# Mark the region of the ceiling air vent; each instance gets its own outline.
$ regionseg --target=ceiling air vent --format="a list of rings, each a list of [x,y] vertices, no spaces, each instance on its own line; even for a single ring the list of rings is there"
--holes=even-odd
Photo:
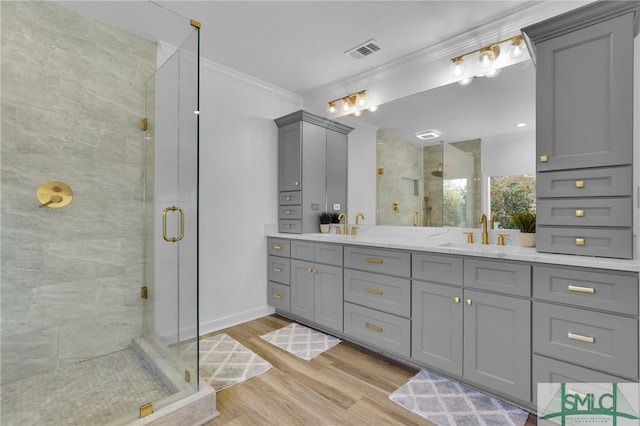
[[[360,45],[345,52],[345,54],[354,58],[359,59],[369,55],[376,52],[381,49],[380,45],[376,40],[371,39]]]

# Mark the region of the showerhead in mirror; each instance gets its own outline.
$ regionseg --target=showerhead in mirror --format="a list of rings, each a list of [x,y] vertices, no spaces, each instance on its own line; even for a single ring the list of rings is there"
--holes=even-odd
[[[439,163],[437,169],[432,171],[431,174],[432,175],[436,177],[443,177],[443,164],[441,163]]]

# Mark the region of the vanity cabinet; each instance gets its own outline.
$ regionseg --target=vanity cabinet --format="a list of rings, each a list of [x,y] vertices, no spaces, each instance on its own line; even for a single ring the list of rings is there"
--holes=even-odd
[[[275,120],[279,130],[278,147],[278,231],[284,233],[314,233],[319,231],[319,213],[326,211],[346,211],[347,171],[347,136],[353,128],[301,110]]]
[[[412,285],[412,358],[450,374],[461,377],[483,387],[511,396],[521,401],[530,401],[531,394],[530,383],[530,348],[531,302],[528,298],[512,297],[526,292],[531,286],[530,266],[524,264],[499,262],[435,255],[413,254],[414,271]],[[463,263],[465,272],[463,282],[456,280],[456,275],[442,275],[436,270],[444,265],[457,265],[461,271]],[[434,264],[436,271],[433,276],[429,276],[427,264]],[[507,294],[489,292],[496,288]],[[482,287],[489,291],[475,290]]]
[[[315,322],[323,326],[339,331],[343,331],[343,313],[342,309],[343,291],[342,246],[333,244],[325,244],[295,241],[291,241],[291,313],[304,319]]]
[[[533,270],[534,298],[533,321],[533,392],[538,383],[557,382],[616,382],[637,381],[639,376],[638,365],[638,274],[579,268],[542,265],[534,265]]]
[[[267,242],[268,246],[267,273],[268,282],[267,285],[267,300],[269,305],[274,307],[279,310],[289,312],[290,308],[290,241],[286,239],[268,238]]]
[[[637,33],[637,15],[640,7],[637,2],[597,2],[523,29],[536,65],[536,129],[538,218],[537,223],[537,251],[545,252],[632,259],[632,222],[633,102],[634,37]],[[612,209],[590,207],[609,203]]]
[[[345,246],[344,251],[344,331],[347,336],[390,352],[410,357],[411,325],[410,317],[411,305],[411,289],[410,274],[411,256],[409,252],[350,246]]]

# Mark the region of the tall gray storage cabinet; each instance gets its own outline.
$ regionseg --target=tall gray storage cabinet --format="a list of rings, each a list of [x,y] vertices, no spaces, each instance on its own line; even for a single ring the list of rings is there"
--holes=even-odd
[[[537,251],[545,252],[632,259],[633,212],[632,208],[633,150],[633,95],[634,37],[638,32],[639,2],[598,2],[523,29],[536,64],[537,214]]]
[[[301,110],[275,120],[279,130],[278,159],[278,231],[284,233],[319,233],[319,214],[324,211],[333,212],[346,211],[347,187],[348,135],[353,128]]]

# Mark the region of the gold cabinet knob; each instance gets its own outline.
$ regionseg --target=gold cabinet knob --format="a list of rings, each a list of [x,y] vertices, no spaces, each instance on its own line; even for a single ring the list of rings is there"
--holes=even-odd
[[[274,298],[277,299],[282,299],[282,295],[280,294],[276,294],[278,293],[274,294]]]
[[[584,181],[582,180],[577,180],[575,183],[575,187],[578,188],[584,188]]]
[[[539,158],[541,163],[542,162],[547,162],[548,160],[548,156],[546,155],[542,155]]]
[[[586,243],[585,242],[584,238],[576,238],[575,241],[576,245],[582,246]]]
[[[291,224],[287,224],[284,226],[288,229],[289,229],[293,226]]]
[[[584,210],[580,209],[579,209],[575,211],[575,216],[578,217],[584,217]]]
[[[282,272],[282,269],[278,267],[274,267],[276,268],[273,268],[274,272],[278,273]]]
[[[456,303],[460,303],[460,297],[455,296],[455,297],[452,298],[453,302]]]
[[[470,299],[466,299],[465,302],[466,305],[471,306],[472,304],[472,300]]]
[[[286,196],[284,197],[286,201],[290,201],[291,200],[291,196]]]
[[[299,186],[299,181],[294,181],[294,186]]]
[[[290,210],[286,210],[285,213],[287,215],[291,215],[291,211]]]

